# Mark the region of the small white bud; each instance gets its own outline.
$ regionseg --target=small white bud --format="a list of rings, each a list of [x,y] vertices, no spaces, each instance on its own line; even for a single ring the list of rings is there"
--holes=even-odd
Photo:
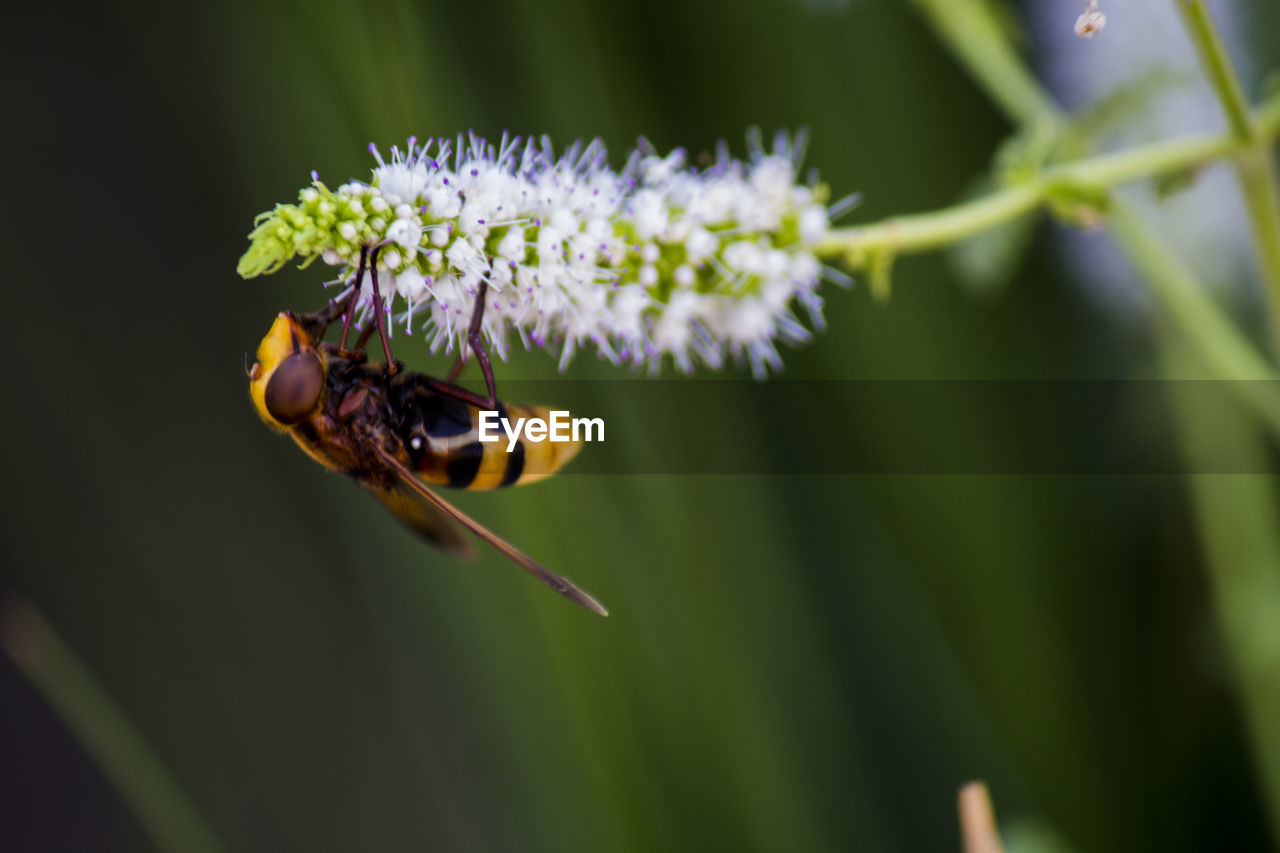
[[[690,259],[695,263],[713,254],[718,247],[718,239],[703,227],[692,230],[685,241],[686,251]]]
[[[1080,15],[1075,24],[1074,31],[1077,36],[1084,38],[1090,38],[1102,30],[1106,23],[1106,17],[1099,9],[1098,0],[1088,0],[1085,11]]]
[[[497,248],[497,252],[500,257],[519,263],[524,260],[526,252],[524,230],[519,227],[511,227],[499,243]]]
[[[1099,11],[1088,11],[1079,16],[1075,24],[1074,31],[1076,35],[1085,38],[1090,38],[1099,32],[1106,26],[1106,15]]]
[[[829,226],[827,214],[825,208],[819,205],[810,205],[801,210],[799,221],[799,230],[801,238],[808,245],[817,244],[825,235]]]
[[[412,303],[418,302],[426,293],[426,283],[425,276],[411,266],[395,276],[395,287],[401,297]]]
[[[386,238],[390,241],[400,245],[408,250],[416,250],[422,239],[422,228],[411,220],[402,218],[394,221],[386,231]]]
[[[496,290],[501,290],[513,280],[514,276],[510,265],[499,263],[493,266],[489,273],[489,283]]]

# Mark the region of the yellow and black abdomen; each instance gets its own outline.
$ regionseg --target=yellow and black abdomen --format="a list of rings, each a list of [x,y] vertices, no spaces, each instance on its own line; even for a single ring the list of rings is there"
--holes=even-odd
[[[534,482],[556,473],[577,453],[581,445],[580,441],[532,441],[521,432],[514,444],[500,425],[497,430],[498,441],[480,442],[480,409],[437,392],[425,384],[420,376],[410,375],[396,383],[394,408],[400,419],[397,429],[415,471],[425,482],[446,487],[480,490]],[[550,411],[544,407],[497,403],[496,410],[514,429],[519,419],[551,421]]]

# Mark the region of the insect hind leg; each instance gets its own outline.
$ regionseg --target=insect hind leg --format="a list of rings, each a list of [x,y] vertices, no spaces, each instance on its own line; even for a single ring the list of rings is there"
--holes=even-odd
[[[446,380],[442,383],[437,380],[432,380],[435,390],[489,410],[496,408],[496,388],[490,360],[481,334],[488,287],[488,283],[482,279],[480,283],[468,330],[467,343],[481,369],[486,385],[487,399],[480,397],[453,384],[464,368],[466,351],[461,351]]]
[[[338,348],[339,354],[343,355],[347,354],[346,344],[358,301],[368,258],[368,246],[361,246],[359,263],[355,280],[351,293],[345,303],[345,315]]]

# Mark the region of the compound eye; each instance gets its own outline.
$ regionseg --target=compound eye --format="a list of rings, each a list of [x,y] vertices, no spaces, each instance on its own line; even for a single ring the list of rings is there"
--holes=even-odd
[[[281,424],[292,425],[304,419],[314,411],[319,401],[324,382],[324,370],[319,358],[314,352],[302,352],[289,355],[274,371],[265,388],[264,401],[269,414]]]

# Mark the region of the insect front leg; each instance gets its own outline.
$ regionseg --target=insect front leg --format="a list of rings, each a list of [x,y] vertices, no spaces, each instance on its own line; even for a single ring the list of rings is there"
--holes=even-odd
[[[386,319],[383,312],[383,302],[380,291],[376,265],[381,246],[375,246],[370,254],[369,263],[372,280],[373,298],[376,328],[382,343],[386,362],[386,369],[389,376],[395,375],[399,369],[399,363],[394,359],[390,348],[386,325]],[[361,341],[365,340],[367,336],[362,336]]]
[[[375,330],[379,333],[386,359],[388,373],[393,376],[401,367],[400,363],[392,356],[386,331],[386,322],[383,313],[384,302],[381,295],[376,265],[381,246],[362,246],[355,283],[347,298],[307,316],[323,323],[320,333],[341,314],[345,315],[341,336],[337,347],[325,346],[325,350],[359,363],[366,360],[365,345]],[[356,341],[353,349],[348,349],[346,345],[356,310],[366,268],[371,275],[372,281],[374,323],[363,330]]]
[[[356,309],[368,257],[368,247],[361,246],[359,263],[354,285],[351,293],[345,303],[345,316],[337,353],[344,358],[355,358],[356,352],[347,350],[346,343]],[[359,360],[363,360],[363,355],[361,351]],[[362,349],[358,345],[357,350]]]
[[[349,320],[355,309],[354,303],[359,291],[354,289],[346,297],[332,301],[313,312],[292,315],[319,349],[330,355],[346,358],[357,363],[362,363],[367,359],[363,349],[363,338],[355,350],[347,350],[344,344],[335,344],[321,340],[331,325],[340,317],[346,316]],[[347,323],[343,323],[345,332]]]

